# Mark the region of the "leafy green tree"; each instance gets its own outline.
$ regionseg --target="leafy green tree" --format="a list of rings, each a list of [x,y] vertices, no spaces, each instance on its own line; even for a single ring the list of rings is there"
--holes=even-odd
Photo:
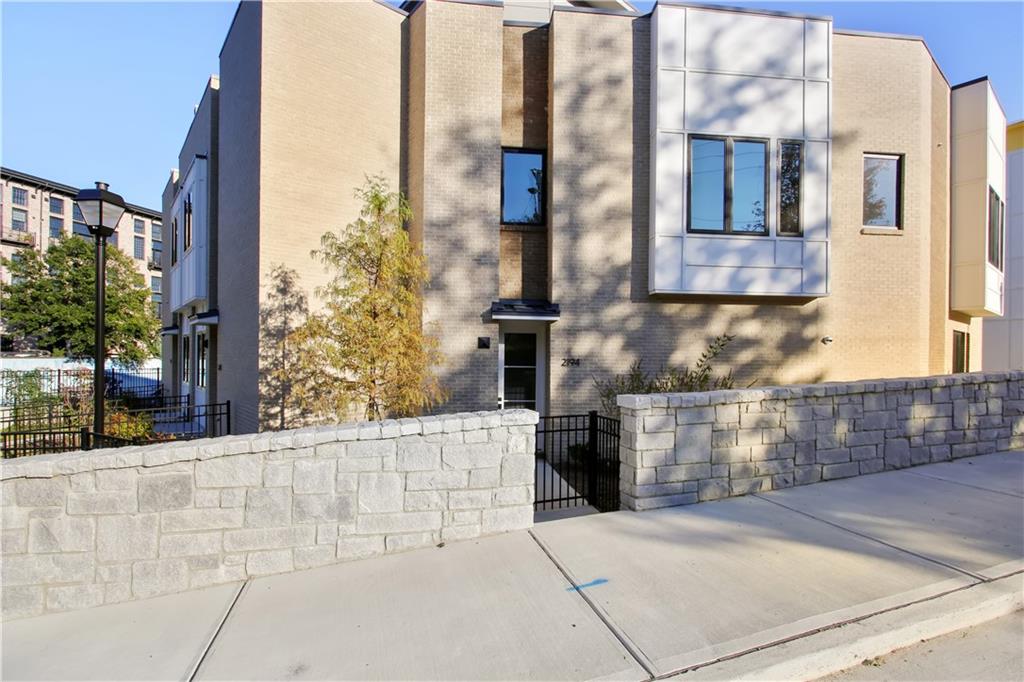
[[[327,232],[322,236],[320,248],[312,252],[332,276],[329,284],[316,290],[323,305],[322,312],[312,315],[293,334],[292,396],[304,412],[316,418],[345,419],[358,410],[369,419],[412,415],[443,400],[445,392],[431,369],[442,361],[437,339],[422,330],[420,311],[420,292],[428,279],[425,260],[410,241],[405,226],[412,213],[403,194],[391,191],[383,177],[371,177],[355,194],[363,203],[359,217],[339,232]]]
[[[78,359],[92,359],[94,353],[95,255],[93,241],[68,236],[52,244],[44,255],[27,248],[15,259],[0,259],[9,276],[9,283],[0,287],[0,304],[7,333],[36,339],[37,346],[57,354]],[[108,357],[115,357],[121,365],[135,366],[158,354],[160,323],[155,314],[151,300],[151,292],[130,258],[116,247],[108,246],[106,262],[106,345]]]

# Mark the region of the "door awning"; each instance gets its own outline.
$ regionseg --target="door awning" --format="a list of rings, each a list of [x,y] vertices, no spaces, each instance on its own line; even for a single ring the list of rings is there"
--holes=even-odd
[[[540,300],[517,300],[500,300],[491,304],[490,312],[492,320],[557,321],[560,317],[560,309],[558,304]]]

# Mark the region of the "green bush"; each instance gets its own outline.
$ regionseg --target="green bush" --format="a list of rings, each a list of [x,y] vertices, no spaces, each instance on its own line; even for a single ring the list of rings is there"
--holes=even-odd
[[[734,383],[731,371],[723,375],[715,375],[711,363],[722,351],[734,337],[730,335],[720,335],[703,351],[695,366],[665,367],[653,374],[644,369],[642,359],[633,362],[625,373],[618,374],[607,380],[601,380],[595,377],[594,382],[599,394],[603,413],[616,418],[619,414],[616,396],[628,394],[675,393],[696,392],[732,388]]]

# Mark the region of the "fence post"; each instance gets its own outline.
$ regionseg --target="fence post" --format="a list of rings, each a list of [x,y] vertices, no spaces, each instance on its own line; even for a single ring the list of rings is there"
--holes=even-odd
[[[596,410],[590,410],[588,416],[587,461],[585,467],[587,474],[587,500],[589,504],[594,505],[597,497],[598,459],[598,442],[597,419],[598,414]]]
[[[81,427],[81,448],[84,450],[91,450],[90,433],[87,427]]]
[[[231,435],[231,402],[229,399],[226,403],[227,420],[226,418],[227,426],[226,432],[224,435]]]

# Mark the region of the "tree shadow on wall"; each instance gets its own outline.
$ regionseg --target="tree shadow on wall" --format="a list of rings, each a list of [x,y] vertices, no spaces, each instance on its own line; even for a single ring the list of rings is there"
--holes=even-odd
[[[289,345],[289,335],[306,320],[308,313],[307,296],[299,284],[297,271],[278,263],[271,271],[269,289],[265,303],[261,306],[260,319],[261,338],[260,349],[260,421],[262,429],[279,430],[301,426],[304,422],[301,414],[294,406],[291,400],[294,374],[290,371],[295,362],[295,350]]]

